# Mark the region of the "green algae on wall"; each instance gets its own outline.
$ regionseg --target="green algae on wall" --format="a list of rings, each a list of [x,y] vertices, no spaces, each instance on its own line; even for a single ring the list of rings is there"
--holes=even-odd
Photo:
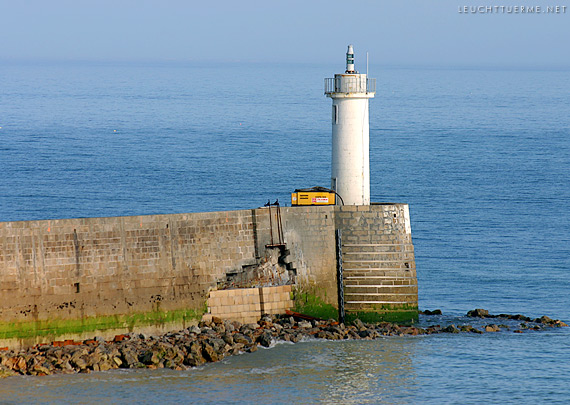
[[[368,311],[346,312],[344,322],[348,324],[357,319],[367,323],[374,323],[387,322],[401,324],[412,324],[418,321],[419,316],[418,305],[397,304],[384,304],[380,305],[376,305]],[[294,311],[303,314],[326,320],[332,319],[339,320],[338,309],[332,305],[325,302],[321,297],[324,292],[314,286],[309,287],[298,288],[292,293],[294,302]]]
[[[307,291],[295,290],[293,294],[294,305],[294,311],[300,313],[318,318],[327,320],[332,319],[338,320],[338,309],[332,305],[325,302],[316,294]]]
[[[418,306],[400,305],[396,306],[392,305],[383,305],[372,311],[347,312],[345,316],[346,323],[349,323],[356,319],[359,319],[364,322],[369,323],[374,323],[387,322],[405,325],[413,324],[418,321],[419,315]]]
[[[183,310],[164,311],[156,311],[123,315],[88,317],[80,319],[63,320],[59,319],[24,322],[11,322],[13,323],[0,322],[0,339],[21,339],[32,338],[38,336],[58,336],[68,334],[79,334],[87,332],[126,328],[130,331],[134,331],[137,327],[141,327],[167,324],[176,322],[185,324],[194,321],[200,320],[205,310]]]

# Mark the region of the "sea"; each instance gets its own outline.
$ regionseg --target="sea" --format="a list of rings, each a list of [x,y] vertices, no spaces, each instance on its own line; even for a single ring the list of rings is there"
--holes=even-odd
[[[331,137],[331,100],[324,96],[324,79],[344,70],[343,63],[321,65],[250,63],[22,61],[4,60],[0,62],[0,221],[179,213],[255,208],[274,198],[287,205],[295,188],[330,185]],[[370,103],[371,201],[409,203],[421,309],[441,309],[442,315],[420,317],[419,326],[482,323],[464,316],[471,308],[536,317],[544,315],[570,323],[570,70],[473,67],[397,67],[370,65],[369,76],[377,78],[377,93]],[[169,403],[266,404],[568,403],[570,399],[570,327],[515,333],[518,323],[495,333],[391,337],[368,341],[305,341],[294,345],[284,343],[189,370],[121,370],[75,375],[36,377],[11,377],[0,380],[0,403]]]

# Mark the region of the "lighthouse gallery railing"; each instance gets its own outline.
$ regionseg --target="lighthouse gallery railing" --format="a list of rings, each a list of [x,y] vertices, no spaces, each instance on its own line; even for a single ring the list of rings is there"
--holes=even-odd
[[[376,80],[375,78],[349,77],[343,76],[345,77],[325,78],[325,94],[338,93],[374,93],[376,90]]]

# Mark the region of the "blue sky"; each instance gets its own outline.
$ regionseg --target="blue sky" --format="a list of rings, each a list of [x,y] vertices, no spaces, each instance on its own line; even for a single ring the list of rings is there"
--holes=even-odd
[[[357,56],[370,52],[371,63],[401,66],[479,66],[570,67],[570,9],[557,13],[459,13],[459,8],[466,6],[541,6],[570,6],[570,0],[378,0],[374,1],[266,0],[207,0],[203,1],[159,0],[74,0],[0,0],[0,59],[107,60],[172,60],[210,63],[214,61],[304,62],[313,63],[337,61],[339,49],[343,52],[348,43],[354,43]]]

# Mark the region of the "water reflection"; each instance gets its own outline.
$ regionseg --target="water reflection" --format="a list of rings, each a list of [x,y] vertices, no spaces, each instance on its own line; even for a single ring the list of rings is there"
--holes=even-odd
[[[288,402],[305,403],[309,402],[336,403],[404,403],[413,398],[417,390],[413,360],[417,344],[417,338],[389,338],[372,341],[348,342],[307,342],[295,345],[285,345],[268,351],[264,350],[253,355],[228,360],[228,367],[217,371],[218,366],[197,370],[195,377],[199,375],[213,387],[214,391],[219,392],[229,385],[235,386],[245,385],[245,396],[233,394],[234,400],[239,397],[243,400],[254,397],[262,402]]]
[[[346,342],[329,351],[331,359],[331,368],[329,374],[325,379],[326,391],[324,395],[331,395],[323,400],[329,399],[335,402],[352,403],[359,403],[366,402],[381,403],[385,402],[396,403],[413,398],[417,388],[413,363],[413,359],[415,355],[417,339],[411,338],[389,338],[379,340],[362,342],[356,345]]]
[[[414,338],[388,338],[371,341],[351,341],[335,342],[313,341],[294,345],[280,344],[271,349],[264,349],[252,354],[228,358],[222,362],[195,369],[179,372],[168,370],[121,370],[85,375],[50,376],[42,378],[20,377],[11,378],[0,382],[0,395],[3,399],[2,403],[37,403],[154,402],[267,403],[408,403],[414,397],[417,387],[413,362],[418,340]]]

